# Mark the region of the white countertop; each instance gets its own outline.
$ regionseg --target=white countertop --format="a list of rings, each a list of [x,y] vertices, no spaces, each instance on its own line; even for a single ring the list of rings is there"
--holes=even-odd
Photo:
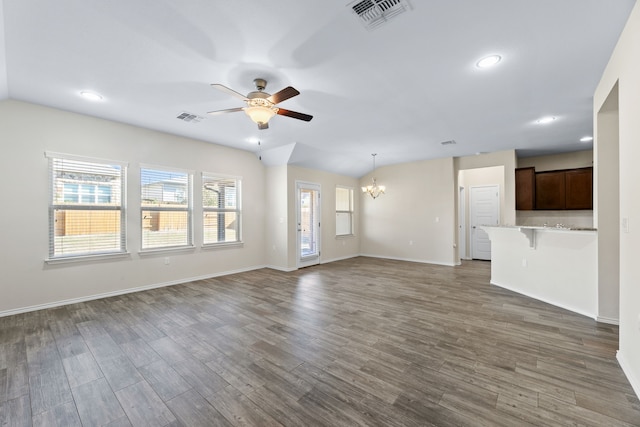
[[[566,232],[567,231],[581,231],[594,232],[598,230],[596,228],[561,226],[563,227],[551,226],[538,226],[516,225],[481,225],[481,227],[504,228],[508,228],[520,230],[523,229],[531,230],[552,231]]]

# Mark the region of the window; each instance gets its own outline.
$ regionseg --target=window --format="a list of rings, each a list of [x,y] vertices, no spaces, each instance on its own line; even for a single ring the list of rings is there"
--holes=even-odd
[[[192,205],[191,200],[192,174],[185,171],[154,169],[141,167],[141,198],[142,250],[168,248],[189,247],[193,245],[192,230]]]
[[[346,236],[354,234],[354,226],[353,222],[354,208],[354,194],[352,188],[342,187],[336,187],[336,236]]]
[[[50,192],[49,215],[49,259],[58,259],[126,252],[125,217],[125,188],[126,164],[53,153],[46,153],[49,161]]]
[[[241,232],[240,179],[231,177],[224,177],[203,173],[202,178],[203,187],[202,191],[203,197],[203,241],[204,245],[209,245],[227,243],[236,243],[241,241]]]

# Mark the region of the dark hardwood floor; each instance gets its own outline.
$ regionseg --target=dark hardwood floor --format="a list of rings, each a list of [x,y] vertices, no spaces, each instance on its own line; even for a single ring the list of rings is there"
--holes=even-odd
[[[285,273],[266,269],[4,318],[0,318],[0,425],[19,426],[122,426],[127,425],[174,426],[459,426],[640,426],[640,403],[615,360],[618,328],[489,285],[490,263],[476,261],[454,268],[367,258],[357,258]]]

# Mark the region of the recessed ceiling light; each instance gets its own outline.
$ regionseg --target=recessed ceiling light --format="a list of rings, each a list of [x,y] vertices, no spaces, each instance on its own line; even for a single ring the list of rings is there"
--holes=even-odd
[[[593,141],[593,137],[591,136],[585,136],[580,139],[580,142],[588,142]]]
[[[502,59],[500,55],[490,55],[479,60],[475,65],[479,68],[488,68],[497,65],[501,60]]]
[[[537,122],[539,124],[548,124],[556,120],[556,117],[551,116],[547,116],[547,117],[540,118]]]
[[[99,94],[94,92],[88,91],[81,91],[80,94],[82,96],[86,99],[94,101],[99,101],[103,99],[103,97]]]

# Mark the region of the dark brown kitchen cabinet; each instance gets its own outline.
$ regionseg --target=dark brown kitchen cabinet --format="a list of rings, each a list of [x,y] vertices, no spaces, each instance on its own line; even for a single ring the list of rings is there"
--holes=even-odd
[[[535,207],[535,168],[531,167],[519,168],[515,170],[516,196],[516,210],[533,210]]]
[[[536,209],[541,210],[560,210],[565,209],[565,171],[551,171],[547,172],[540,172],[536,173]]]
[[[565,209],[585,209],[589,210],[593,209],[593,168],[582,168],[584,169],[567,170],[565,173]]]
[[[593,210],[593,167],[586,168],[540,172],[535,173],[535,210]],[[516,200],[519,198],[516,193]]]

